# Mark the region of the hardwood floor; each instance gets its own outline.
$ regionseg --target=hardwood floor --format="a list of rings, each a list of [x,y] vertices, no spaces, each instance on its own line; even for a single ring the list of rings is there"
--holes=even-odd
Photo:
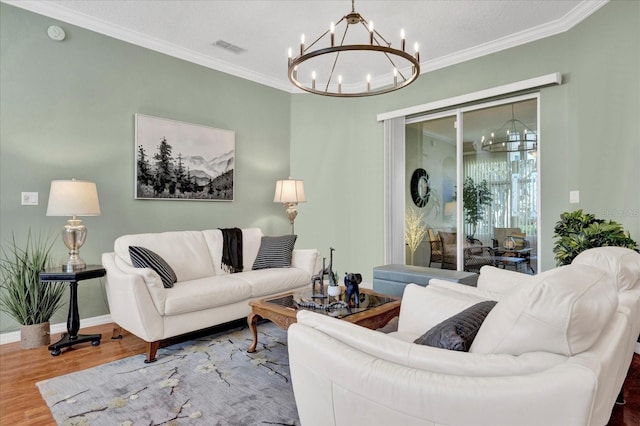
[[[0,425],[55,425],[48,408],[35,385],[38,381],[89,368],[118,359],[144,353],[145,345],[143,341],[127,333],[122,340],[110,341],[112,327],[110,324],[82,329],[83,334],[101,333],[103,337],[101,345],[93,348],[88,342],[69,349],[64,349],[60,356],[53,358],[45,347],[29,350],[21,350],[18,343],[0,345]],[[609,426],[640,426],[640,355],[635,354],[625,385],[625,394],[626,404],[614,407]],[[59,335],[52,335],[52,342],[59,340]]]

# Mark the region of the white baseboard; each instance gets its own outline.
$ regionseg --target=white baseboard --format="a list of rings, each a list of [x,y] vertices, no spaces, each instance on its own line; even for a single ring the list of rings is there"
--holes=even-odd
[[[110,314],[100,316],[82,319],[81,324],[82,327],[89,327],[111,323],[111,319]],[[20,341],[20,331],[14,331],[0,334],[0,345],[9,343],[18,342]],[[67,330],[67,323],[59,323],[57,324],[52,324],[50,327],[50,333],[54,334],[68,331]]]

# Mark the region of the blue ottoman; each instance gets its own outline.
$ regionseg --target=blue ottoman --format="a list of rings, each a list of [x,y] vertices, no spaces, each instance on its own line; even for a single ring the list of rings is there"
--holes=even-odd
[[[373,268],[373,290],[380,293],[398,296],[402,296],[405,286],[410,283],[427,286],[430,279],[436,278],[459,283],[465,285],[476,286],[478,274],[471,272],[463,272],[434,268],[397,264],[390,264]]]

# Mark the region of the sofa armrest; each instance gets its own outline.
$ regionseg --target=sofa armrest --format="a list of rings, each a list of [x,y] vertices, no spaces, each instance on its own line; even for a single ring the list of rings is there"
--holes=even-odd
[[[291,267],[301,269],[309,273],[310,276],[312,276],[320,269],[319,262],[319,251],[316,249],[294,249],[292,255]]]
[[[102,258],[102,264],[107,271],[105,288],[112,320],[123,328],[146,341],[154,341],[162,339],[164,330],[162,316],[165,310],[158,311],[156,302],[162,301],[162,307],[164,307],[163,296],[159,291],[159,299],[155,300],[150,293],[150,288],[157,288],[154,284],[157,274],[146,268],[134,268],[122,262],[117,262],[117,256],[113,253],[103,253]]]

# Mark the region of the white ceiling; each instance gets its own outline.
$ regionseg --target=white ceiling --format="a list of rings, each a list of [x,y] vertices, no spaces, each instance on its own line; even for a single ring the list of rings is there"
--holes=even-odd
[[[273,1],[209,0],[0,0],[6,3],[199,64],[293,93],[294,88],[287,78],[287,51],[290,46],[296,50],[303,32],[309,42],[326,31],[331,21],[336,22],[351,10],[351,0],[334,1],[280,0]],[[394,45],[398,46],[400,28],[407,33],[407,51],[414,41],[419,43],[422,73],[566,31],[604,5],[608,0],[448,0],[408,1],[356,0],[355,8],[364,18],[375,22],[375,29]],[[242,53],[233,53],[213,45],[219,39],[246,50]]]

